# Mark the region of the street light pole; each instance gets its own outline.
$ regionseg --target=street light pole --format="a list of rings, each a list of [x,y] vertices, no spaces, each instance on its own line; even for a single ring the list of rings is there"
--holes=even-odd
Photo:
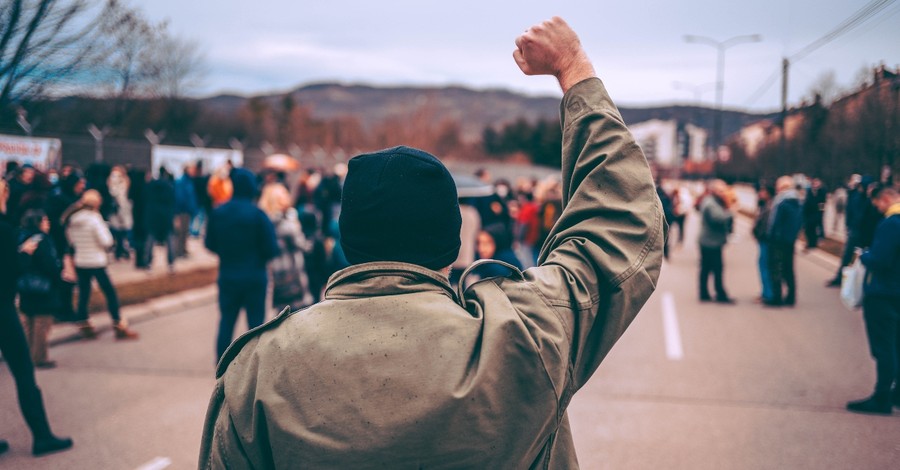
[[[716,110],[714,122],[713,144],[716,149],[721,142],[722,113],[723,109],[725,52],[728,48],[742,43],[757,42],[762,40],[761,35],[757,34],[747,35],[736,36],[723,41],[719,41],[705,36],[685,35],[684,40],[689,43],[706,44],[717,49],[716,95]]]

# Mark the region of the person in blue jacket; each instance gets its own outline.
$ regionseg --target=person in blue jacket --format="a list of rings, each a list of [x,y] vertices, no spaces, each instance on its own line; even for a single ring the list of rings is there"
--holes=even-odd
[[[233,198],[213,211],[208,222],[205,244],[208,249],[218,255],[220,260],[218,281],[220,310],[221,314],[217,342],[217,358],[221,357],[232,341],[234,328],[241,308],[245,308],[249,329],[262,325],[265,315],[267,280],[266,263],[279,253],[274,227],[269,218],[253,201],[257,194],[257,184],[255,176],[247,170],[238,168],[231,171],[230,177],[233,185]]]
[[[878,225],[870,249],[861,254],[861,260],[867,271],[863,303],[864,319],[871,353],[876,363],[876,382],[873,394],[869,398],[848,402],[847,407],[848,411],[888,415],[892,413],[892,407],[900,407],[900,192],[890,186],[874,190],[871,197],[875,206],[885,217]]]
[[[803,223],[801,205],[798,193],[794,188],[793,178],[789,176],[781,176],[776,181],[776,195],[772,203],[771,213],[769,217],[767,237],[768,245],[768,266],[772,290],[772,297],[763,301],[763,305],[776,307],[781,306],[793,307],[796,302],[796,280],[794,264],[794,246]],[[783,293],[786,285],[787,293]]]

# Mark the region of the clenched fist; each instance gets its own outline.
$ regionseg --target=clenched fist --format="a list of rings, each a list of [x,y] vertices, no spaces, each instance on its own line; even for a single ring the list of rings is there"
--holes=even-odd
[[[565,21],[557,16],[531,27],[515,41],[517,48],[513,53],[513,57],[520,68],[526,75],[552,75],[556,77],[565,93],[570,87],[583,80],[595,76],[595,72],[591,63],[583,49],[577,35]]]

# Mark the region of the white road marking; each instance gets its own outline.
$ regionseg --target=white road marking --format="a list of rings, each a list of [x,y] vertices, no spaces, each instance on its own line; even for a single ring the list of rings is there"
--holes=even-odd
[[[171,459],[164,457],[158,457],[145,464],[140,466],[135,470],[161,470],[169,467],[172,463]]]
[[[671,292],[665,292],[662,299],[662,305],[663,321],[666,351],[667,357],[671,360],[681,360],[683,356],[682,342],[678,323],[677,314],[674,298]]]

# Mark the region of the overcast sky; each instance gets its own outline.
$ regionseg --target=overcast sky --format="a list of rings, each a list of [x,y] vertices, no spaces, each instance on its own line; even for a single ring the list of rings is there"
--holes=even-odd
[[[476,1],[378,0],[132,0],[154,20],[168,19],[174,33],[200,43],[210,68],[199,94],[235,93],[245,95],[286,91],[307,83],[327,81],[381,85],[462,85],[478,89],[499,87],[539,95],[559,95],[552,77],[523,77],[511,57],[515,37],[530,25],[559,14],[578,32],[598,72],[618,104],[634,106],[695,102],[695,93],[675,87],[705,86],[700,100],[710,106],[715,100],[716,49],[708,45],[686,43],[682,37],[688,33],[722,41],[738,35],[761,34],[762,42],[735,45],[726,51],[724,106],[769,111],[779,107],[781,80],[768,80],[780,71],[781,57],[791,56],[818,39],[868,4],[871,0],[668,0],[630,1],[564,0]],[[838,86],[848,88],[855,83],[861,69],[883,62],[890,67],[900,66],[900,1],[895,1],[873,18],[791,65],[789,102],[796,105],[825,74],[832,70]],[[772,85],[755,100],[751,100],[767,81]]]

